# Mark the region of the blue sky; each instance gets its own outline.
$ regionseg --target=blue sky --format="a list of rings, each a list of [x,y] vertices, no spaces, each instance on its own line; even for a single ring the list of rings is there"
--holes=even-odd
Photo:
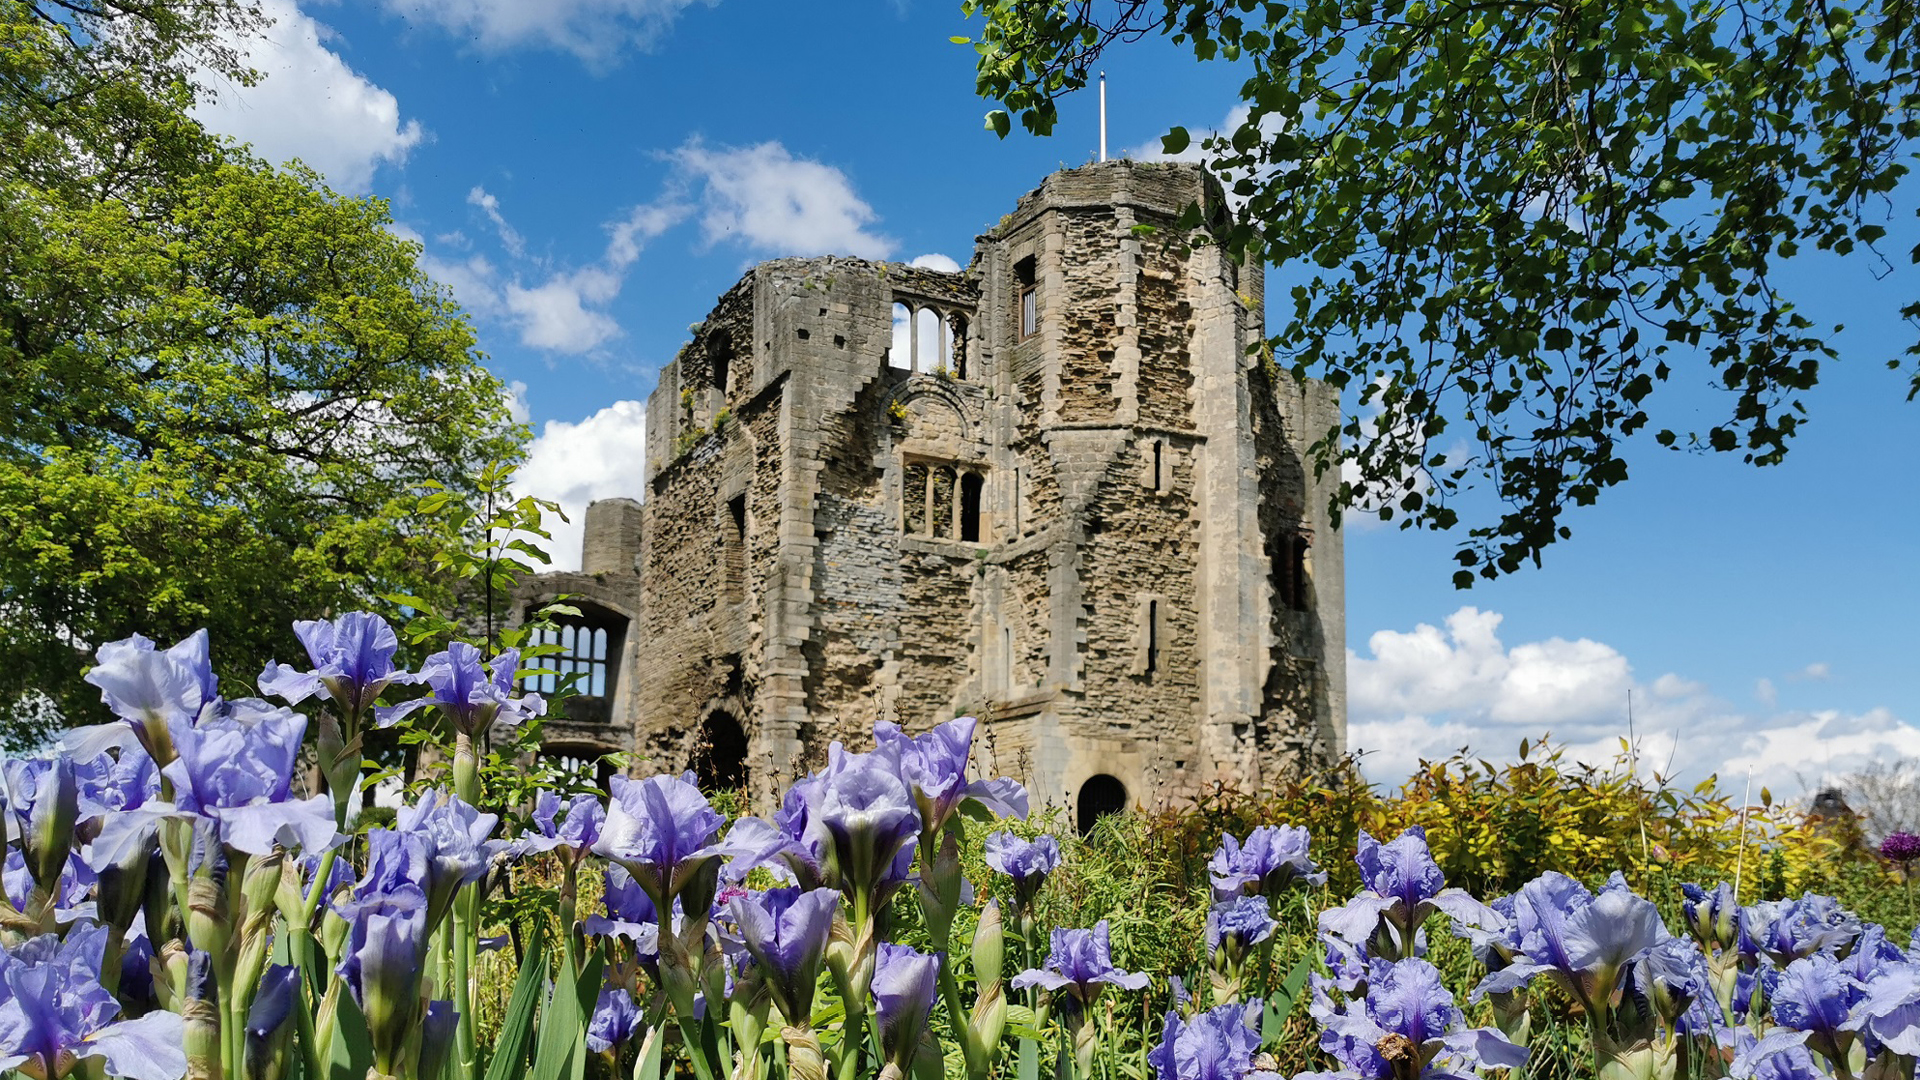
[[[751,263],[777,255],[835,253],[966,263],[973,241],[1049,171],[1090,161],[1098,142],[1092,94],[1068,101],[1055,137],[997,139],[984,130],[969,48],[948,41],[971,32],[954,0],[810,4],[669,0],[266,0],[276,25],[249,49],[261,84],[217,87],[201,118],[276,161],[300,157],[342,190],[389,198],[398,230],[423,243],[425,266],[471,311],[491,367],[515,389],[537,437],[524,485],[577,511],[590,498],[638,494],[644,397],[693,324]],[[1813,419],[1784,466],[1756,471],[1728,458],[1665,453],[1645,439],[1629,451],[1634,479],[1570,520],[1575,534],[1537,569],[1463,593],[1452,589],[1449,538],[1363,525],[1346,534],[1351,737],[1377,780],[1400,780],[1419,757],[1466,747],[1497,761],[1546,731],[1594,761],[1609,758],[1632,705],[1644,763],[1695,780],[1713,771],[1787,795],[1865,762],[1920,754],[1920,589],[1919,410],[1884,363],[1916,338],[1896,309],[1919,292],[1910,266],[1878,277],[1863,263],[1809,263],[1786,272],[1817,322],[1849,325],[1810,405]],[[1146,155],[1168,126],[1217,127],[1236,105],[1237,73],[1149,43],[1110,57],[1110,151]],[[1720,397],[1683,365],[1660,399],[1677,421],[1712,416]]]

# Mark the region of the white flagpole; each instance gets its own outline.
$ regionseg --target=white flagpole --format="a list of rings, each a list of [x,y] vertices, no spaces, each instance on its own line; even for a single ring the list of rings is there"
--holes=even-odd
[[[1099,160],[1103,162],[1107,161],[1107,113],[1106,82],[1103,70],[1099,76]]]

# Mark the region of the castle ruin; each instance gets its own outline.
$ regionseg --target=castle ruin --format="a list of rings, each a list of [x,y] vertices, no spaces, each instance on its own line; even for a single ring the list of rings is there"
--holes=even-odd
[[[1217,780],[1252,785],[1299,756],[1342,753],[1345,733],[1342,541],[1327,519],[1328,483],[1305,464],[1307,445],[1337,420],[1337,394],[1263,363],[1262,275],[1176,227],[1187,207],[1219,208],[1220,186],[1195,165],[1110,162],[1054,173],[976,244],[971,264],[960,274],[840,257],[772,260],[748,271],[695,330],[648,400],[644,501],[602,500],[587,510],[582,572],[540,575],[522,591],[523,612],[562,594],[583,611],[554,637],[583,694],[547,727],[548,753],[583,764],[611,750],[635,751],[642,772],[693,768],[710,784],[747,785],[760,797],[823,761],[830,740],[864,748],[880,718],[917,731],[957,715],[978,715],[977,767],[1025,781],[1037,801],[1069,805],[1083,822],[1119,805],[1187,796]]]

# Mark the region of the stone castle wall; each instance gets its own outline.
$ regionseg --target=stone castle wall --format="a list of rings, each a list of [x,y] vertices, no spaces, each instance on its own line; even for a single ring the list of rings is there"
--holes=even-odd
[[[978,243],[972,265],[957,274],[844,258],[778,260],[752,269],[719,303],[663,374],[648,404],[646,499],[590,512],[585,563],[597,588],[633,596],[621,700],[605,707],[610,742],[640,751],[643,771],[693,766],[764,793],[821,762],[832,739],[863,747],[879,718],[917,730],[965,712],[984,718],[980,765],[1023,778],[1041,799],[1066,802],[1117,786],[1133,801],[1188,795],[1214,780],[1253,783],[1294,756],[1344,748],[1344,633],[1339,536],[1325,522],[1326,493],[1301,465],[1307,446],[1338,418],[1336,397],[1318,384],[1299,385],[1261,362],[1260,269],[1238,266],[1174,226],[1188,204],[1217,204],[1218,189],[1194,166],[1110,163],[1054,174]],[[939,321],[940,332],[896,355],[896,304]]]

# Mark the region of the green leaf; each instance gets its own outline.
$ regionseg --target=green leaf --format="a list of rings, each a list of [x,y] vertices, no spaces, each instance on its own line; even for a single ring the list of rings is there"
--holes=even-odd
[[[585,1029],[598,993],[604,959],[597,949],[583,971],[576,977],[569,962],[564,959],[554,980],[552,996],[538,1026],[538,1039],[532,1070],[526,1074],[534,1080],[579,1080],[583,1076],[588,1052],[584,1041]]]
[[[539,933],[523,963],[509,999],[501,1030],[485,1075],[485,1080],[513,1080],[523,1074],[533,1035],[533,1023],[547,977],[546,936]]]
[[[326,1056],[328,1080],[364,1080],[373,1063],[371,1037],[364,1015],[350,993],[343,990],[337,995],[336,1018],[333,1043]]]
[[[1175,126],[1162,138],[1162,148],[1164,153],[1170,155],[1178,155],[1187,149],[1191,141],[1189,132],[1183,127]]]

